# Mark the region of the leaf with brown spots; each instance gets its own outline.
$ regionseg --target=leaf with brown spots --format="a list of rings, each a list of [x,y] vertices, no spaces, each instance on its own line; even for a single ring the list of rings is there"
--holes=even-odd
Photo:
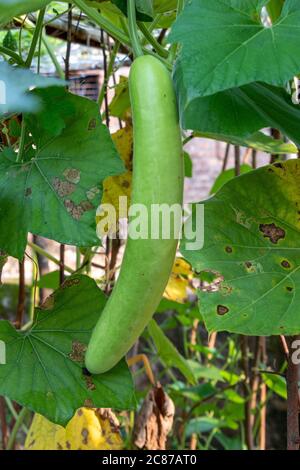
[[[0,393],[36,412],[42,414],[55,423],[66,425],[78,408],[88,403],[94,407],[105,406],[120,409],[128,409],[134,407],[134,393],[131,375],[124,360],[106,374],[96,375],[87,374],[83,368],[85,352],[93,329],[106,303],[106,298],[93,279],[82,275],[74,275],[66,280],[64,284],[52,294],[46,306],[35,310],[34,324],[26,331],[15,330],[8,321],[0,321],[0,339],[6,343],[6,364],[0,365]]]
[[[35,90],[33,95],[40,100],[47,112],[42,111],[36,114],[26,115],[26,138],[32,145],[26,145],[23,163],[16,163],[16,155],[12,149],[6,149],[1,153],[0,166],[0,192],[1,206],[0,229],[0,247],[9,254],[21,259],[24,254],[28,232],[36,234],[67,244],[86,247],[100,245],[96,232],[95,214],[102,197],[102,183],[108,177],[121,174],[124,170],[124,165],[119,157],[108,130],[102,123],[98,107],[96,103],[58,88],[51,88],[46,90]]]
[[[184,240],[181,245],[181,252],[197,272],[208,270],[220,273],[221,281],[216,289],[212,292],[199,291],[200,307],[208,331],[226,331],[249,335],[297,335],[300,331],[300,186],[300,160],[293,159],[288,161],[264,167],[236,178],[225,184],[215,196],[205,202],[204,247],[199,250],[188,250],[186,243],[192,240]],[[202,230],[201,223],[198,230]]]
[[[25,450],[121,450],[123,447],[123,442],[120,434],[118,421],[111,410],[79,408],[65,428],[51,422],[37,413],[34,417],[27,436],[25,444]]]

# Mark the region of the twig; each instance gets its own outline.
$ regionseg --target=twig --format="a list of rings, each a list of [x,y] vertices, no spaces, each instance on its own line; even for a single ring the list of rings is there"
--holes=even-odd
[[[262,380],[261,386],[260,397],[260,401],[262,405],[260,412],[260,419],[259,440],[259,450],[266,450],[266,428],[267,406],[267,388],[266,383]],[[263,364],[267,364],[267,362],[266,339],[267,338],[263,337],[261,339],[261,359]]]
[[[240,176],[241,172],[240,165],[240,148],[239,146],[235,146],[234,148],[235,152],[235,176]]]
[[[24,407],[19,414],[11,433],[8,441],[6,449],[8,450],[12,450],[13,449],[17,434],[24,421],[24,420],[29,412],[29,410],[28,410]]]
[[[65,279],[65,246],[64,244],[60,244],[60,262],[59,267],[60,275],[59,277],[60,285],[63,284],[63,283]]]
[[[230,147],[231,149],[231,144],[229,143],[227,143],[226,146],[224,157],[222,168],[222,171],[225,171],[226,170],[229,157]]]
[[[119,50],[120,44],[117,40],[115,43],[110,55],[110,60],[108,66],[106,66],[106,53],[104,43],[103,46],[103,56],[104,74],[104,78],[102,86],[99,95],[98,99],[98,103],[100,108],[102,107],[103,102],[107,96],[107,91],[109,80],[112,74],[113,74],[115,61],[117,55]],[[102,36],[101,38],[101,44],[102,42]]]
[[[249,450],[253,450],[254,446],[252,430],[253,426],[251,400],[251,395],[249,396],[250,373],[248,351],[248,338],[245,336],[241,336],[241,345],[242,361],[242,365],[244,372],[245,376],[244,385],[244,393],[246,401],[245,402],[245,433],[246,443]]]
[[[108,102],[107,89],[107,85],[109,80],[108,71],[107,60],[106,49],[104,39],[104,32],[102,28],[101,31],[101,39],[102,49],[103,61],[104,79],[102,88],[100,93],[98,102],[101,107],[102,104],[104,99],[105,109],[105,117],[106,125],[109,129],[110,120]],[[110,62],[110,66],[113,67],[113,66],[114,58],[112,63],[112,59]]]
[[[5,400],[1,395],[0,400],[0,417],[1,425],[2,445],[2,449],[5,450],[7,445],[7,431],[6,412]]]
[[[294,364],[292,360],[292,355],[290,351],[288,362],[287,373],[286,377],[287,383],[287,450],[299,450],[300,443],[299,422],[299,389],[298,385],[299,375],[299,368],[298,364]],[[299,337],[294,337],[291,342],[295,339],[299,339]]]
[[[150,383],[154,386],[156,386],[156,382],[148,357],[144,354],[139,354],[135,356],[126,360],[129,367],[133,366],[135,364],[140,361],[143,362],[145,369],[146,374],[149,379]]]

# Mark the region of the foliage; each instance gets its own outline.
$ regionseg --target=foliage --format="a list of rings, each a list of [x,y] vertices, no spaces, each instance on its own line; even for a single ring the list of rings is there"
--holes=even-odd
[[[298,411],[294,409],[291,390],[297,391],[297,381],[291,384],[292,351],[288,336],[299,335],[299,258],[300,166],[298,158],[300,143],[299,72],[298,38],[300,29],[300,5],[298,0],[136,0],[131,13],[126,0],[74,0],[73,4],[43,0],[0,0],[0,281],[0,394],[6,398],[0,401],[1,441],[8,449],[25,442],[25,449],[132,449],[137,419],[130,410],[143,410],[153,390],[161,389],[175,404],[174,424],[167,446],[176,449],[245,449],[283,447],[284,432],[274,418],[284,406],[288,408],[288,436],[299,428]],[[167,287],[153,319],[130,354],[108,373],[91,376],[84,366],[84,355],[93,329],[117,280],[124,242],[104,237],[97,226],[103,214],[98,205],[109,203],[115,207],[118,220],[127,216],[119,208],[119,195],[130,200],[134,162],[134,142],[131,106],[126,67],[138,49],[160,59],[173,75],[184,145],[196,138],[225,142],[228,150],[235,148],[235,166],[228,152],[224,155],[223,170],[213,182],[208,200],[193,202],[190,222],[196,236],[203,227],[195,226],[198,203],[204,203],[204,248],[189,250],[190,239],[183,238]],[[48,36],[60,20],[66,25],[73,14],[73,33],[64,31],[69,42],[65,59],[67,79],[75,41],[83,41],[81,31],[95,29],[89,39],[104,52],[104,79],[97,103],[69,91],[56,49],[59,40]],[[187,144],[184,148],[185,177],[192,178],[196,161]],[[40,75],[40,65],[47,54],[60,78]],[[13,257],[18,260],[19,280],[12,279],[10,270]],[[257,152],[265,152],[271,164],[261,167]],[[124,441],[112,413],[102,408],[113,408],[119,417]],[[288,447],[299,449],[300,435],[294,440],[288,437]],[[158,141],[158,114],[150,139]],[[141,374],[145,372],[151,383],[151,391]],[[32,265],[32,279],[28,280],[28,265]],[[105,103],[105,113],[100,113],[99,104]],[[44,301],[48,288],[53,293]],[[60,244],[58,256],[55,241]]]

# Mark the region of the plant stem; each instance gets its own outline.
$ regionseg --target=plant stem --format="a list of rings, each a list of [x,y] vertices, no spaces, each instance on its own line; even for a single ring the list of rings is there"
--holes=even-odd
[[[129,25],[129,33],[133,50],[135,58],[136,58],[143,55],[143,52],[140,41],[137,28],[136,15],[136,9],[135,0],[127,0],[128,23]]]
[[[7,441],[7,430],[6,411],[5,401],[4,397],[1,396],[0,399],[0,419],[1,425],[2,445],[2,450],[4,450],[6,449]]]
[[[102,28],[110,35],[125,45],[130,46],[130,42],[129,37],[124,34],[120,29],[116,27],[109,21],[105,18],[94,8],[90,7],[82,0],[73,0],[73,3],[84,13],[101,28]]]
[[[115,61],[120,45],[120,41],[116,41],[112,50],[109,63],[107,69],[106,77],[105,78],[99,94],[98,101],[97,99],[100,108],[101,108],[104,100],[107,89],[108,84],[111,74],[112,76]]]
[[[292,359],[292,355],[291,348],[289,348],[289,353],[287,373],[286,377],[287,385],[287,450],[299,450],[300,443],[299,424],[299,389],[298,385],[299,375],[299,365],[293,363]],[[295,337],[291,342],[292,343],[294,339],[300,339]]]
[[[0,54],[3,54],[8,56],[14,60],[16,64],[21,65],[19,66],[24,66],[24,62],[23,60],[18,54],[11,50],[1,45],[0,46]]]
[[[4,398],[7,406],[10,412],[15,420],[15,422],[18,418],[18,414],[14,407],[12,401],[8,398],[6,397]],[[25,424],[22,424],[22,429],[25,434],[29,433],[28,432],[28,429]]]
[[[60,77],[58,78],[64,79],[64,72],[60,64],[59,63],[55,54],[45,34],[43,34],[42,37],[42,41],[51,59],[56,70],[57,74]]]
[[[45,250],[39,246],[34,243],[29,241],[28,244],[36,253],[46,257],[48,259],[54,263],[58,266],[61,266],[61,264],[60,260],[59,260],[50,254]],[[69,267],[65,265],[64,266],[64,270],[71,274],[75,271]]]
[[[56,70],[57,74],[60,78],[64,80],[65,77],[64,72],[60,64],[59,63],[55,54],[52,47],[49,42],[47,37],[45,33],[43,33],[41,38],[44,45],[49,55],[50,59],[51,59]],[[22,24],[31,35],[33,35],[32,29],[34,29],[34,23],[27,19]]]
[[[26,136],[26,126],[25,121],[23,116],[21,127],[21,133],[19,147],[18,153],[16,161],[17,163],[21,163],[22,162],[25,144]]]
[[[174,64],[173,63],[176,58],[178,48],[178,44],[177,43],[173,43],[170,48],[169,53],[168,61],[170,64]],[[178,0],[177,5],[177,10],[176,17],[178,17],[180,13],[181,13],[183,9],[185,4],[185,0]]]
[[[25,311],[26,292],[25,279],[25,267],[24,258],[19,264],[19,289],[18,296],[17,315],[15,325],[17,329],[21,328]]]
[[[9,438],[6,450],[12,450],[14,446],[15,440],[18,432],[24,421],[24,420],[29,412],[29,410],[28,410],[24,407],[19,414],[12,431]]]
[[[33,36],[33,37],[28,55],[28,56],[25,63],[25,67],[30,68],[35,52],[38,41],[43,28],[43,23],[46,9],[44,8],[40,10],[37,21]]]
[[[147,27],[143,22],[139,22],[137,23],[141,31],[145,37],[159,55],[164,58],[167,58],[169,54],[168,53],[165,49],[155,38]]]

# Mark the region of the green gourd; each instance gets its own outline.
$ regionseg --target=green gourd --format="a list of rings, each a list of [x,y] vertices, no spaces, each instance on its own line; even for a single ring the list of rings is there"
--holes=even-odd
[[[134,141],[132,204],[143,204],[151,214],[151,204],[182,205],[183,191],[183,158],[181,134],[179,125],[176,98],[171,77],[164,64],[154,57],[149,55],[138,57],[131,66],[129,85],[133,121]],[[173,231],[173,237],[164,240],[160,231],[158,239],[136,239],[128,238],[120,273],[112,293],[93,331],[86,355],[86,367],[92,373],[98,374],[111,370],[129,350],[140,336],[152,317],[161,299],[170,275],[176,254],[179,234]]]

